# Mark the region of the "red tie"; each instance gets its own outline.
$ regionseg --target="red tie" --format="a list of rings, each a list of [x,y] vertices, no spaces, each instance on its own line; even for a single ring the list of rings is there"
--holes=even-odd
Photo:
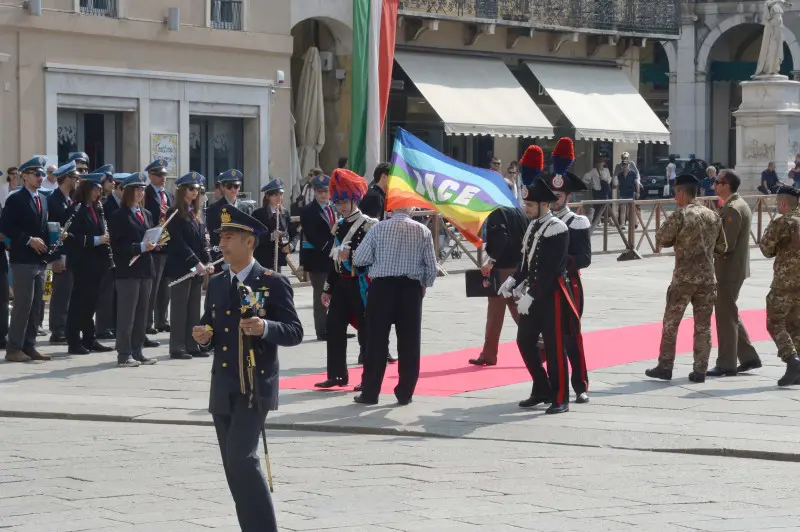
[[[92,214],[95,224],[99,224],[99,221],[96,213],[94,207],[90,207],[90,211]]]
[[[142,212],[139,210],[137,210],[136,213],[136,218],[143,226],[145,221]]]
[[[165,193],[163,190],[160,190],[161,205],[167,205],[167,201]]]
[[[42,210],[40,198],[37,193],[36,197],[35,195],[35,200],[39,214],[43,213],[42,212]]]

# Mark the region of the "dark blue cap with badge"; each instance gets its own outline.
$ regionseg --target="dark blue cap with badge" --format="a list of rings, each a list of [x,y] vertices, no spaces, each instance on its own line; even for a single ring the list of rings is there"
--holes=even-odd
[[[111,176],[111,181],[112,179],[115,183],[120,184],[124,182],[131,174],[129,173],[113,173]]]
[[[216,181],[220,183],[229,183],[242,182],[243,177],[243,173],[236,169],[230,169],[218,175]]]
[[[257,237],[267,233],[268,229],[265,225],[255,218],[239,210],[232,206],[226,206],[222,208],[220,218],[221,224],[219,229],[214,232],[219,233],[225,231],[234,231],[254,233]]]
[[[193,188],[197,188],[201,186],[205,183],[205,177],[200,174],[196,172],[191,172],[182,176],[176,180],[175,184],[178,186]]]
[[[75,161],[69,161],[69,162],[53,171],[53,174],[57,179],[74,173],[77,177],[77,166]]]
[[[47,163],[46,157],[42,156],[34,156],[33,158],[21,164],[18,168],[20,174],[26,171],[38,169],[43,169]]]
[[[796,188],[792,186],[783,185],[778,188],[776,194],[779,195],[784,195],[800,199],[800,189]]]
[[[282,193],[284,192],[284,181],[279,178],[273,178],[265,185],[261,188],[261,192],[268,195]]]
[[[691,174],[681,174],[676,178],[675,185],[676,186],[684,185],[699,186],[699,181],[695,175]]]
[[[113,165],[109,164],[107,164],[98,168],[91,172],[91,173],[95,174],[103,174],[106,176],[113,176],[115,170]]]
[[[319,175],[313,178],[311,182],[311,185],[313,189],[317,190],[330,188],[330,176],[322,174],[324,175]]]
[[[76,161],[83,162],[88,164],[90,160],[89,155],[84,152],[77,152],[73,153],[69,156],[68,161]]]
[[[91,173],[82,176],[82,182],[88,182],[96,186],[101,187],[106,174],[98,173]]]
[[[145,187],[147,183],[147,178],[145,174],[141,172],[138,172],[127,175],[121,183],[123,189],[131,187]]]
[[[145,169],[145,172],[150,173],[165,175],[167,174],[166,169],[168,165],[167,161],[163,159],[156,159],[149,164]]]

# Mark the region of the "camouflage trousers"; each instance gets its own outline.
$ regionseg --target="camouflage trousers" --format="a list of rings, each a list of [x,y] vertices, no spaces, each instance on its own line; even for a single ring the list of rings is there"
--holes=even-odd
[[[771,290],[766,298],[767,329],[778,349],[778,355],[784,363],[800,351],[800,292],[782,294]]]
[[[667,289],[667,294],[658,364],[660,368],[672,370],[675,358],[678,328],[688,305],[692,304],[694,319],[694,361],[693,370],[704,375],[707,371],[711,347],[711,318],[716,298],[716,284],[712,283],[702,284],[674,283]]]

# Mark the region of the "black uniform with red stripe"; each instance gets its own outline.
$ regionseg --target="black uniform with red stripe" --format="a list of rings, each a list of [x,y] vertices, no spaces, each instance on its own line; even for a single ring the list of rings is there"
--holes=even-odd
[[[532,396],[556,404],[566,405],[569,401],[567,362],[564,346],[565,334],[578,318],[572,309],[565,282],[568,257],[569,235],[567,226],[550,212],[531,223],[524,242],[522,262],[514,276],[518,287],[524,280],[526,292],[534,299],[527,314],[521,314],[517,337],[517,344],[527,368],[534,381]],[[540,334],[543,338],[547,362],[547,371],[543,368],[537,345]]]
[[[573,212],[566,206],[562,210],[554,212],[555,216],[562,220],[567,225],[569,232],[569,245],[567,265],[567,279],[575,306],[580,316],[582,316],[584,304],[584,294],[580,274],[580,270],[587,267],[591,264],[591,224],[588,218]],[[588,375],[581,331],[579,327],[571,331],[567,340],[567,353],[572,369],[571,383],[577,396],[588,391]]]

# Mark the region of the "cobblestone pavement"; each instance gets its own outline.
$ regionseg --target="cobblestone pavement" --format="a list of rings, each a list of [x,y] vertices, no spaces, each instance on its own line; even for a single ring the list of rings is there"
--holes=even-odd
[[[281,531],[441,532],[504,531],[583,532],[594,530],[682,532],[709,531],[798,530],[796,485],[800,464],[753,460],[611,450],[511,442],[406,438],[269,431],[270,449],[276,485],[275,499]],[[0,420],[0,529],[18,532],[140,532],[237,531],[237,527],[212,428],[46,420]]]

